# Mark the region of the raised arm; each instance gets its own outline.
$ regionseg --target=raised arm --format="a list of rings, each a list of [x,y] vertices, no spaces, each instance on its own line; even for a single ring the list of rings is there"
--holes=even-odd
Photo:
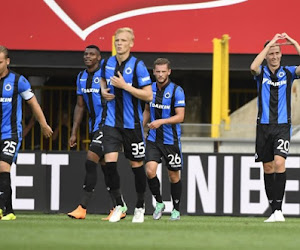
[[[282,34],[277,33],[273,38],[264,48],[255,58],[252,63],[250,67],[251,73],[254,75],[259,75],[260,73],[260,66],[263,62],[270,48],[276,44],[277,40],[282,39]]]
[[[294,46],[297,51],[298,55],[300,55],[300,46],[298,42],[289,36],[285,33],[282,34],[282,35],[287,41],[293,45],[294,45]],[[296,73],[299,77],[300,73],[300,66],[298,66],[296,70]]]

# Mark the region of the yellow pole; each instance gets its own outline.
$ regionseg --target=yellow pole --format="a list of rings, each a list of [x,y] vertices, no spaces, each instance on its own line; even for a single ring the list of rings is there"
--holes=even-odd
[[[59,110],[58,114],[59,118],[59,129],[58,142],[59,142],[58,146],[58,150],[61,151],[62,147],[62,90],[59,90]]]
[[[116,51],[114,43],[115,43],[115,36],[112,36],[112,56],[116,55]]]
[[[211,133],[211,137],[213,138],[217,138],[220,136],[219,127],[221,119],[221,66],[221,40],[214,37],[213,42],[213,64],[212,95],[212,118],[211,125],[212,123]]]
[[[225,130],[229,130],[230,128],[229,106],[229,40],[230,38],[228,34],[224,34],[222,37],[222,44],[221,48],[222,54],[221,58],[222,62],[221,64],[222,70],[222,85],[221,89],[222,93],[221,98],[221,118],[225,123]]]

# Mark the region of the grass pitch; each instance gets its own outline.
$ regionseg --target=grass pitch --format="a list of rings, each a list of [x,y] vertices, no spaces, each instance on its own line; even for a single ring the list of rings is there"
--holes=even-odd
[[[169,215],[164,215],[160,221],[154,221],[151,216],[146,216],[143,224],[134,224],[131,222],[132,216],[128,216],[123,220],[117,223],[112,223],[100,220],[104,215],[92,215],[88,214],[86,220],[79,220],[71,219],[63,214],[23,214],[17,213],[17,220],[13,221],[0,221],[0,243],[1,249],[37,249],[41,250],[48,249],[70,249],[74,250],[79,249],[118,249],[122,250],[129,249],[209,249],[273,249],[299,249],[300,243],[300,219],[296,218],[286,218],[286,222],[282,223],[262,223],[265,218],[249,217],[221,217],[199,216],[182,216],[180,221],[169,221]]]

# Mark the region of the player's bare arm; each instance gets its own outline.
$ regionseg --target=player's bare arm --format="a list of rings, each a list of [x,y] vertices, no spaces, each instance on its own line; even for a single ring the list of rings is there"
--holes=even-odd
[[[76,146],[77,136],[77,132],[82,120],[83,115],[85,108],[85,106],[84,101],[82,96],[77,96],[77,102],[75,107],[74,112],[73,124],[71,134],[69,141],[70,148]]]
[[[114,99],[115,97],[115,95],[110,93],[109,94],[110,88],[107,88],[107,83],[105,79],[103,78],[102,77],[100,81],[101,87],[101,94],[104,99],[108,101],[110,101]]]
[[[47,124],[46,119],[42,110],[35,96],[34,96],[29,100],[27,102],[31,108],[34,115],[38,122],[39,122],[43,135],[47,138],[51,137],[51,136],[53,133],[52,128]]]
[[[264,48],[256,57],[252,63],[250,67],[251,73],[254,75],[259,75],[260,73],[260,66],[263,62],[270,48],[275,45],[278,40],[280,39],[284,39],[282,35],[282,34],[277,33],[273,38]]]
[[[144,128],[150,119],[150,108],[149,104],[146,104],[145,107],[143,114],[143,126]]]
[[[140,89],[134,87],[126,83],[121,73],[119,72],[118,71],[118,76],[119,77],[115,76],[111,78],[111,82],[113,85],[113,86],[118,88],[123,89],[128,92],[135,97],[141,100],[148,102],[152,101],[153,97],[152,89],[151,85],[145,86]]]
[[[166,124],[175,124],[180,123],[184,121],[185,108],[183,107],[178,107],[176,108],[175,109],[175,115],[168,118],[155,120],[148,125],[149,128],[152,129],[156,129],[160,127],[161,125]]]
[[[288,42],[294,46],[297,51],[297,52],[300,56],[300,46],[298,42],[289,36],[287,35],[289,34],[283,33],[282,35]],[[300,66],[298,66],[296,70],[296,73],[299,77],[300,73]]]

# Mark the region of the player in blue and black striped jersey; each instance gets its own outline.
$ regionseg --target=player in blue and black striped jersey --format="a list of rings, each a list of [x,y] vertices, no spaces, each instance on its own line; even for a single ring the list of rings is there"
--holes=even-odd
[[[12,163],[16,161],[17,156],[22,140],[22,99],[24,99],[31,108],[34,115],[40,124],[43,135],[47,138],[51,136],[53,132],[51,128],[47,123],[44,115],[27,79],[23,76],[11,71],[8,67],[10,60],[8,51],[6,47],[0,45],[0,150],[0,220],[12,220],[16,219],[12,206],[12,196],[10,172]]]
[[[134,34],[132,29],[128,28],[119,28],[115,34],[115,41],[116,55],[109,58],[104,64],[104,69],[102,73],[101,90],[103,96],[107,101],[107,115],[104,128],[104,137],[105,159],[107,166],[114,177],[114,186],[112,187],[114,195],[117,201],[117,205],[112,216],[109,221],[116,222],[120,220],[120,214],[128,209],[120,197],[120,179],[116,172],[117,167],[118,153],[123,145],[125,156],[130,162],[135,178],[135,184],[137,195],[137,201],[132,222],[136,222],[140,223],[144,221],[144,195],[146,188],[146,176],[143,162],[145,154],[145,149],[142,124],[142,112],[141,101],[148,101],[152,100],[152,93],[150,76],[143,62],[130,54],[130,51],[134,43]]]
[[[154,63],[153,73],[157,81],[152,84],[153,96],[153,100],[145,106],[144,115],[144,127],[150,121],[148,125],[149,129],[146,144],[146,171],[148,179],[148,184],[151,191],[156,200],[156,207],[152,217],[156,220],[160,219],[165,206],[163,202],[160,190],[160,183],[156,174],[158,165],[163,159],[166,163],[168,170],[169,179],[171,183],[171,193],[173,204],[170,220],[180,220],[180,215],[179,208],[182,190],[181,175],[182,163],[181,140],[180,142],[181,132],[181,128],[180,123],[184,121],[185,107],[185,97],[183,89],[168,78],[171,73],[171,69],[169,60],[165,58],[158,58]]]
[[[285,161],[288,154],[290,142],[291,130],[291,90],[294,79],[299,78],[300,70],[300,66],[281,66],[281,61],[282,55],[280,45],[285,44],[289,44],[294,46],[300,56],[300,47],[297,41],[293,39],[285,33],[280,34],[276,34],[272,40],[267,42],[264,48],[257,56],[251,64],[251,72],[254,76],[257,85],[258,95],[258,110],[256,140],[256,148],[255,161],[263,163],[265,188],[268,199],[272,210],[272,214],[265,222],[285,221],[282,211],[282,203],[285,191],[286,175]],[[265,58],[267,65],[263,66],[262,64]],[[280,43],[280,40],[285,40],[285,43]]]
[[[110,192],[110,183],[109,174],[105,165],[103,143],[102,144],[103,136],[103,129],[106,113],[106,101],[101,96],[100,84],[101,72],[101,67],[102,65],[100,49],[94,45],[90,45],[85,48],[83,58],[86,69],[82,71],[78,74],[76,83],[77,85],[77,101],[74,112],[73,125],[70,140],[70,147],[74,147],[76,145],[77,137],[77,132],[81,122],[86,107],[89,114],[89,127],[91,142],[87,154],[87,158],[85,164],[86,173],[83,188],[83,192],[80,203],[76,209],[68,214],[69,217],[77,219],[84,219],[86,215],[86,210],[90,199],[94,191],[97,181],[97,168],[99,160],[104,174],[105,183],[109,192]],[[127,216],[123,213],[123,217]],[[114,199],[112,199],[112,200],[114,204]]]

